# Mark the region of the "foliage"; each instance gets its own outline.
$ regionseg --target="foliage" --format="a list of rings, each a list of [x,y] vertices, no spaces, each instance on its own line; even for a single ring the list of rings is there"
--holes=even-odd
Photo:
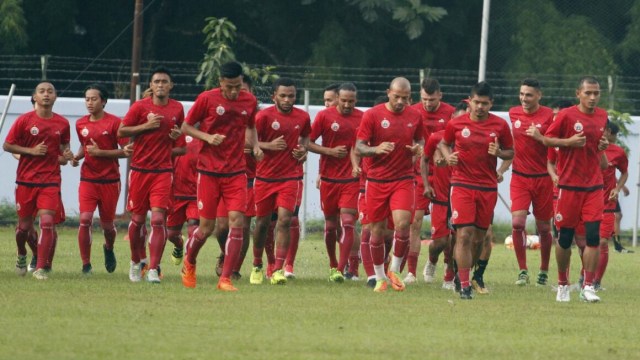
[[[0,225],[4,224],[5,226],[7,222],[15,223],[17,220],[17,215],[14,203],[6,199],[2,199],[0,202],[0,218],[2,222]]]
[[[616,124],[620,129],[617,140],[618,145],[622,147],[628,155],[630,150],[626,144],[622,139],[630,135],[636,135],[629,130],[628,126],[632,126],[634,122],[631,118],[631,115],[628,113],[622,113],[612,109],[607,110],[608,116],[610,121]]]
[[[209,17],[205,19],[207,23],[202,32],[206,34],[204,43],[207,47],[200,69],[200,73],[196,78],[196,82],[199,83],[204,79],[205,83],[205,88],[208,89],[215,87],[218,83],[219,73],[219,69],[221,65],[229,61],[235,60],[235,55],[231,47],[236,35],[236,26],[226,18]]]
[[[27,24],[22,6],[22,0],[0,0],[0,49],[2,53],[12,53],[27,46],[28,38],[26,30],[26,26]]]

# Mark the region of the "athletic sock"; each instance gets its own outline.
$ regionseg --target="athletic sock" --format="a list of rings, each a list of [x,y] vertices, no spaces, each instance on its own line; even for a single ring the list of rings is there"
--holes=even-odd
[[[236,228],[230,228],[229,235],[226,242],[225,249],[225,256],[221,278],[222,277],[230,278],[231,274],[239,256],[242,247],[243,235],[243,230],[240,226]]]
[[[297,254],[300,237],[299,220],[297,216],[293,216],[291,219],[290,228],[290,240],[286,257],[286,262],[285,260],[286,265],[293,267]]]

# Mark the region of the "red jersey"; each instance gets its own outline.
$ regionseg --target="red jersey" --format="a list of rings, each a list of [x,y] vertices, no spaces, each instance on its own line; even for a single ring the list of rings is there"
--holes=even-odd
[[[324,155],[320,156],[320,167],[319,172],[321,176],[330,179],[353,179],[352,174],[352,166],[350,157],[351,151],[354,146],[356,137],[356,133],[362,117],[363,112],[355,108],[350,114],[346,115],[341,114],[335,106],[321,111],[317,115],[313,124],[309,140],[314,142],[320,137],[322,137],[322,146],[329,148],[333,148],[342,145],[346,147],[349,154],[343,158],[339,158]]]
[[[600,151],[598,149],[599,142],[603,134],[608,120],[606,110],[597,107],[592,114],[581,113],[577,105],[561,110],[544,135],[548,137],[566,139],[582,131],[586,139],[585,147],[560,147],[557,159],[558,168],[563,169],[559,174],[559,180],[558,187],[588,191],[603,187],[602,172],[599,166]]]
[[[257,161],[253,155],[251,154],[245,154],[246,171],[247,179],[255,179],[256,175]]]
[[[541,176],[548,175],[546,167],[546,147],[540,142],[535,140],[525,133],[532,123],[543,135],[553,121],[554,114],[552,109],[541,105],[538,110],[531,114],[524,112],[522,106],[516,106],[509,109],[509,115],[511,123],[515,149],[515,153],[512,164],[514,173],[525,176]]]
[[[558,165],[557,160],[557,156],[559,149],[558,147],[548,147],[547,150],[547,158],[548,162],[555,164],[556,169],[556,173],[559,175],[561,173],[561,169]],[[559,192],[558,188],[554,183],[553,192],[554,198],[557,198]]]
[[[424,156],[429,159],[428,165],[430,169],[428,179],[432,188],[434,188],[435,194],[435,200],[445,202],[449,201],[450,186],[451,180],[452,168],[449,166],[435,166],[433,160],[437,148],[444,135],[444,129],[431,134],[426,143],[424,149]]]
[[[414,176],[413,167],[413,156],[410,150],[405,147],[410,146],[424,138],[424,131],[422,117],[418,111],[410,107],[406,107],[400,114],[388,110],[385,104],[379,104],[364,113],[357,135],[357,139],[367,142],[372,148],[383,142],[393,142],[395,146],[393,151],[385,155],[374,155],[369,162],[367,172],[367,179],[372,180],[394,181]]]
[[[11,128],[5,142],[24,147],[32,148],[44,142],[47,147],[47,152],[45,156],[36,156],[21,154],[17,170],[16,183],[26,185],[33,184],[59,186],[61,182],[60,169],[58,157],[61,153],[61,146],[70,143],[70,125],[66,118],[54,113],[52,117],[47,119],[39,117],[34,110],[18,117]]]
[[[172,186],[173,195],[177,198],[190,198],[195,199],[197,192],[197,181],[196,166],[198,159],[198,151],[201,146],[197,143],[201,141],[190,136],[185,136],[186,148],[186,155],[174,157],[174,174]]]
[[[167,105],[162,106],[153,104],[153,97],[148,97],[135,102],[131,107],[125,116],[122,122],[125,126],[135,126],[143,124],[147,122],[147,116],[151,113],[161,115],[164,117],[159,128],[141,133],[135,136],[133,147],[133,154],[131,160],[131,168],[135,170],[150,170],[153,172],[168,172],[172,171],[171,151],[174,146],[174,142],[169,136],[171,129],[175,126],[181,127],[184,117],[184,111],[181,103],[170,98]],[[176,146],[185,146],[180,141],[176,141]]]
[[[91,156],[86,150],[86,146],[93,145],[92,139],[100,149],[109,150],[119,149],[119,141],[117,134],[121,121],[117,116],[105,112],[102,119],[94,121],[90,121],[90,115],[83,116],[76,123],[76,132],[81,145],[85,150],[84,152],[85,156],[81,168],[81,180],[91,181],[108,182],[120,181],[119,163],[117,158],[97,157]]]
[[[429,134],[445,129],[446,125],[451,118],[455,111],[455,107],[447,103],[440,101],[438,108],[433,112],[429,112],[425,109],[423,104],[420,102],[413,105],[411,107],[419,111],[423,117],[425,131],[427,134],[425,137],[425,141]]]
[[[481,121],[473,121],[467,113],[453,119],[447,124],[443,138],[443,142],[448,145],[454,145],[453,152],[458,151],[458,164],[453,167],[451,185],[458,185],[463,184],[483,188],[497,189],[497,175],[496,171],[497,157],[493,156],[488,153],[489,144],[495,142],[496,138],[502,149],[513,149],[513,139],[508,125],[504,119],[490,113],[488,119]]]
[[[275,179],[295,179],[302,178],[303,174],[303,170],[298,160],[293,157],[292,152],[295,147],[299,144],[299,138],[308,137],[311,131],[310,118],[306,112],[300,109],[293,107],[291,113],[279,113],[275,106],[271,106],[258,112],[256,116],[256,128],[260,142],[269,142],[281,136],[286,142],[287,148],[281,151],[264,150],[264,157],[262,161],[258,162],[256,172],[256,178]]]
[[[257,100],[252,94],[246,91],[240,91],[238,97],[234,100],[225,99],[219,87],[202,93],[198,96],[188,114],[186,122],[191,125],[199,124],[199,130],[209,134],[219,134],[227,136],[219,146],[211,146],[204,142],[200,142],[201,146],[198,158],[198,171],[209,173],[227,174],[245,172],[246,168],[245,157],[239,155],[244,153],[246,128],[254,128],[254,119],[257,106]]]
[[[604,208],[615,207],[615,201],[610,202],[613,204],[608,204],[608,199],[610,192],[617,186],[616,175],[616,169],[623,173],[627,172],[628,166],[628,158],[623,148],[615,144],[610,144],[605,151],[608,163],[608,168],[602,171],[604,186],[605,205],[611,205]]]

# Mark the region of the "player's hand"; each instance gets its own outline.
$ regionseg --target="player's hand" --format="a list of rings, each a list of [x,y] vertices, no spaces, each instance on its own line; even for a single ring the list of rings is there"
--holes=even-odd
[[[262,150],[259,146],[256,145],[253,150],[253,154],[254,158],[258,161],[260,161],[264,158],[264,154]]]
[[[384,155],[388,154],[394,150],[395,148],[395,143],[391,142],[382,142],[377,146],[375,147],[375,151],[376,155]]]
[[[617,188],[613,188],[615,189],[612,189],[609,195],[608,200],[616,200],[618,199],[619,191]]]
[[[92,156],[98,156],[98,153],[100,149],[97,143],[91,138],[90,140],[92,144],[86,145],[85,150],[86,153]]]
[[[498,171],[496,172],[497,178],[497,182],[500,183],[504,180],[503,175],[504,174]]]
[[[206,141],[207,143],[211,145],[216,146],[220,145],[225,139],[226,137],[225,135],[217,134],[208,134]]]
[[[586,137],[585,137],[583,132],[580,132],[573,135],[573,136],[568,139],[568,147],[584,147],[586,143]]]
[[[169,136],[172,140],[176,140],[180,137],[182,133],[180,129],[177,125],[174,125],[169,134]]]
[[[361,175],[362,171],[361,167],[357,166],[353,166],[355,167],[352,167],[352,171],[351,173],[353,178],[359,177]]]
[[[551,176],[552,181],[555,187],[559,186],[558,185],[559,177],[556,175],[552,175],[554,176]]]
[[[303,146],[299,144],[292,150],[292,154],[295,159],[301,162],[306,160],[307,151],[306,147]]]
[[[35,156],[43,156],[47,154],[47,146],[44,141],[42,142],[31,149],[31,151],[30,155]]]
[[[609,143],[607,138],[604,135],[600,138],[598,146],[598,150],[602,151],[606,149],[608,147]]]
[[[458,151],[451,153],[447,158],[446,160],[448,165],[450,166],[454,166],[458,164]]]
[[[146,126],[147,124],[147,129],[153,130],[159,128],[163,118],[164,120],[164,116],[150,112],[147,116],[147,121]]]
[[[74,156],[71,162],[72,167],[76,167],[79,166],[80,159],[79,154],[78,155],[74,155]]]
[[[630,194],[629,189],[625,186],[623,186],[622,189],[621,189],[625,197],[629,195]]]
[[[316,189],[320,189],[321,182],[321,178],[319,173],[318,175],[315,182]]]
[[[123,147],[124,154],[126,157],[130,157],[133,153],[133,143],[129,143]]]
[[[330,149],[330,153],[329,155],[340,159],[345,157],[348,155],[348,151],[346,146],[344,145],[340,145]]]
[[[282,135],[277,138],[273,140],[269,143],[269,150],[277,151],[281,151],[286,149],[287,148],[287,144],[285,140],[284,139],[283,135]]]
[[[500,146],[498,141],[498,137],[496,135],[494,142],[492,142],[489,144],[488,153],[493,156],[498,157],[500,153]]]
[[[434,188],[429,185],[425,184],[424,187],[424,189],[423,196],[431,199],[435,198],[435,192]]]
[[[74,155],[70,149],[68,148],[67,148],[63,151],[63,155],[62,155],[65,159],[67,161],[71,161],[74,159]]]
[[[410,150],[413,156],[419,156],[421,155],[423,150],[421,145],[420,144],[416,144],[412,146],[410,145],[406,145],[406,148]]]
[[[534,139],[538,141],[541,141],[543,137],[538,128],[532,123],[526,131],[526,134]]]

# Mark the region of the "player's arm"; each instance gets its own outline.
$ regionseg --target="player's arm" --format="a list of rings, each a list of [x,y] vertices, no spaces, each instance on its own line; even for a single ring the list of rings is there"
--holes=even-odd
[[[145,132],[154,130],[159,128],[164,117],[162,115],[151,113],[147,114],[147,121],[141,124],[132,126],[126,126],[122,121],[118,130],[118,137],[122,138],[131,137],[138,135]]]
[[[608,167],[608,160],[604,151],[602,152],[601,153],[599,159],[599,165],[601,170],[606,170]]]
[[[227,136],[220,134],[211,134],[204,132],[200,130],[194,126],[184,121],[181,126],[181,131],[186,135],[191,136],[200,140],[210,145],[217,146],[221,144]]]
[[[332,148],[326,147],[319,145],[312,141],[310,141],[308,145],[308,151],[321,155],[330,156],[338,158],[343,158],[347,156],[348,152],[346,145],[340,145]]]
[[[121,158],[126,157],[124,149],[101,149],[98,145],[93,139],[89,139],[90,143],[80,149],[78,153],[75,157],[77,160],[82,159],[85,155],[85,153],[93,157],[116,158]],[[78,157],[79,154],[82,153],[81,157]]]
[[[572,136],[568,138],[561,138],[550,136],[542,135],[535,125],[531,124],[531,125],[526,131],[527,135],[531,137],[535,140],[540,142],[544,145],[548,147],[583,147],[586,143],[586,138],[582,132],[577,133]]]
[[[3,145],[3,150],[10,153],[18,155],[42,156],[47,154],[47,146],[44,141],[32,148],[28,147],[24,147],[19,145],[6,142]]]
[[[513,161],[513,159],[509,159],[507,160],[503,160],[497,170],[498,182],[501,182],[503,179],[503,174],[508,171]]]
[[[171,156],[174,157],[181,156],[186,154],[186,147],[173,147],[171,152]]]
[[[420,170],[424,188],[423,196],[430,198],[435,198],[435,191],[431,186],[428,179],[428,174],[429,162],[432,160],[425,153],[421,162]]]
[[[257,161],[261,161],[263,159],[264,155],[261,148],[259,144],[257,131],[255,127],[248,127],[245,131],[245,148],[248,148],[254,157]]]
[[[305,160],[307,155],[307,149],[309,145],[310,141],[308,136],[306,137],[299,137],[298,141],[298,145],[292,150],[293,157],[298,160],[301,161]]]
[[[450,145],[450,144],[446,143],[443,138],[443,140],[441,140],[437,147],[440,151],[449,166],[453,166],[457,165],[458,161],[458,152],[452,152]]]
[[[625,186],[626,182],[628,178],[628,172],[622,172],[618,180],[614,189],[612,189],[609,195],[609,200],[613,200],[618,198],[619,193]]]
[[[61,144],[60,146],[60,150],[61,156],[59,156],[59,161],[60,165],[66,165],[69,161],[73,161],[74,155],[72,151],[70,149],[70,145],[71,144],[67,143],[65,144]]]
[[[391,142],[383,142],[378,145],[374,147],[368,146],[366,140],[356,139],[356,151],[359,156],[366,157],[371,157],[377,155],[384,155],[388,154],[393,151],[395,147],[395,143]]]
[[[559,178],[558,173],[557,175],[557,170],[555,162],[548,160],[547,163],[547,170],[554,184],[554,186],[557,186]]]
[[[350,159],[352,166],[352,176],[354,177],[358,177],[361,175],[362,171],[361,166],[360,168],[361,158],[356,152],[355,147],[352,147],[350,153]]]

